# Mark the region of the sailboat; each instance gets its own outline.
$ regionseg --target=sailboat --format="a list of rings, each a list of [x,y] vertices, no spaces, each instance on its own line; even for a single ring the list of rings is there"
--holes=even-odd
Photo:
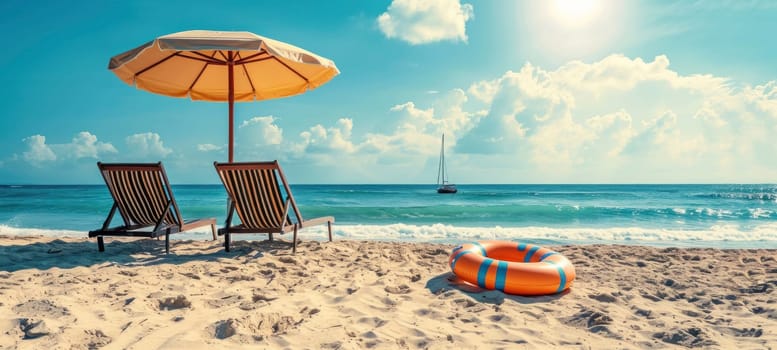
[[[437,183],[438,187],[437,189],[437,193],[445,194],[452,193],[457,193],[456,185],[448,182],[444,152],[444,133],[442,136],[442,143],[438,168],[438,174]]]

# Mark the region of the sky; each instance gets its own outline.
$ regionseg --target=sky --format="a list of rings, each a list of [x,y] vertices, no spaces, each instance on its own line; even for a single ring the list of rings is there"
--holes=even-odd
[[[166,34],[195,29],[250,32],[292,44],[334,61],[341,73],[320,88],[292,97],[235,104],[235,161],[279,160],[291,184],[423,184],[436,182],[441,136],[444,132],[449,180],[457,184],[522,183],[774,183],[777,179],[777,49],[777,1],[703,1],[563,0],[533,1],[454,0],[232,1],[82,1],[76,2],[7,0],[0,2],[0,26],[7,40],[0,61],[0,184],[101,184],[96,162],[163,162],[172,184],[215,184],[219,181],[212,164],[227,159],[227,104],[156,95],[123,83],[108,68],[109,58]]]

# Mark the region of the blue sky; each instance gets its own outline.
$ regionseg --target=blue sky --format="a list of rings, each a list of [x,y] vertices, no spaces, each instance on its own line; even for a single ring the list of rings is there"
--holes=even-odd
[[[227,105],[154,95],[124,84],[107,69],[109,58],[165,34],[194,29],[248,31],[299,46],[334,61],[342,73],[323,86],[300,96],[235,105],[236,161],[279,159],[292,183],[434,183],[441,135],[444,131],[450,180],[459,183],[773,183],[777,177],[777,53],[772,36],[777,30],[777,1],[616,1],[598,0],[510,1],[446,0],[237,2],[155,1],[36,2],[7,0],[0,3],[0,27],[7,37],[0,60],[0,141],[0,184],[70,184],[101,183],[95,162],[164,162],[172,183],[219,183],[211,162],[226,160]]]

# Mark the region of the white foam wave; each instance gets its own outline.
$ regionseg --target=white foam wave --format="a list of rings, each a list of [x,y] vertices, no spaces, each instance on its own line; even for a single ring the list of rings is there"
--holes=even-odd
[[[508,240],[546,240],[562,243],[566,242],[583,243],[617,243],[624,244],[648,242],[647,243],[705,246],[705,242],[715,243],[708,246],[721,247],[720,242],[731,242],[734,247],[736,243],[762,242],[757,246],[767,248],[777,248],[777,223],[767,224],[744,230],[735,225],[717,225],[704,230],[680,230],[631,227],[589,228],[514,227],[464,227],[440,224],[428,225],[411,225],[398,223],[387,225],[333,225],[333,233],[336,238],[417,242],[455,242],[475,240],[503,239]],[[0,235],[23,236],[38,235],[56,237],[87,237],[87,232],[81,231],[17,228],[0,225]],[[170,236],[176,239],[210,239],[210,231],[208,227]],[[300,238],[320,240],[326,237],[326,226],[316,226],[300,231]],[[241,236],[235,238],[259,239],[265,235],[257,235],[252,238]]]
[[[87,232],[83,231],[63,230],[42,229],[34,228],[18,228],[5,225],[0,225],[0,235],[17,236],[36,236],[59,237],[83,237],[87,235]]]
[[[717,225],[704,230],[679,230],[630,227],[594,228],[511,227],[463,227],[439,224],[431,225],[411,225],[403,224],[381,225],[338,225],[334,228],[336,236],[354,239],[370,239],[412,241],[449,241],[499,239],[511,240],[524,239],[550,240],[561,242],[569,241],[578,242],[614,242],[627,244],[631,242],[695,242],[702,246],[704,242],[739,242],[772,241],[777,248],[777,223],[761,225],[751,229],[744,230],[735,225]],[[309,228],[305,235],[322,235],[325,228]]]
[[[687,210],[683,208],[673,208],[672,210],[675,214],[684,215],[687,213]]]
[[[749,212],[751,217],[755,219],[762,218],[768,218],[771,216],[772,212],[771,210],[768,210],[760,208],[756,208],[754,209],[748,209],[748,213]]]

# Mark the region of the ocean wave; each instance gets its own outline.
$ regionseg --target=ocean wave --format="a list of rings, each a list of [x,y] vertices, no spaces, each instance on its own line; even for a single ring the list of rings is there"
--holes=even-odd
[[[392,225],[339,225],[336,230],[340,236],[357,239],[385,239],[419,241],[435,240],[526,239],[540,239],[544,240],[593,242],[602,241],[618,242],[643,241],[774,241],[777,246],[777,224],[767,224],[746,230],[734,225],[716,225],[704,230],[677,230],[631,227],[591,228],[558,228],[533,226],[529,227],[465,227],[439,224],[425,225],[390,224]]]
[[[707,199],[716,199],[737,200],[754,201],[773,202],[777,202],[777,193],[773,192],[723,192],[719,193],[702,193],[693,195],[693,197]]]
[[[550,203],[546,204],[498,204],[491,203],[482,205],[439,205],[422,207],[404,206],[362,206],[355,210],[351,207],[303,206],[302,211],[314,216],[333,215],[344,223],[385,224],[400,222],[411,224],[423,224],[446,223],[456,225],[480,225],[489,223],[506,226],[552,226],[566,224],[586,223],[595,225],[602,224],[612,225],[613,219],[621,224],[648,222],[662,222],[666,220],[688,220],[700,225],[715,224],[722,220],[735,223],[750,221],[769,221],[777,217],[777,211],[768,207],[754,208],[674,207],[660,208],[628,206],[589,206],[571,203],[567,204]]]
[[[413,225],[397,223],[385,225],[333,225],[333,233],[337,239],[378,240],[416,242],[432,242],[455,243],[463,241],[484,240],[517,240],[561,244],[580,243],[587,244],[606,243],[629,244],[654,243],[654,244],[724,248],[731,247],[739,247],[746,242],[760,242],[752,247],[769,248],[777,248],[777,223],[760,225],[751,229],[743,229],[735,225],[717,225],[701,230],[679,230],[630,227],[590,228],[559,228],[532,226],[528,227],[466,227],[440,224],[426,225]],[[0,235],[17,236],[85,237],[88,233],[81,231],[17,228],[0,225]],[[206,228],[171,235],[172,239],[210,239],[210,231]],[[300,238],[320,240],[326,237],[326,228],[321,225],[300,231]],[[234,235],[235,239],[266,239],[266,235]]]
[[[58,237],[86,237],[88,232],[81,231],[58,229],[25,228],[21,228],[4,225],[0,225],[0,235],[15,236],[35,236]]]

